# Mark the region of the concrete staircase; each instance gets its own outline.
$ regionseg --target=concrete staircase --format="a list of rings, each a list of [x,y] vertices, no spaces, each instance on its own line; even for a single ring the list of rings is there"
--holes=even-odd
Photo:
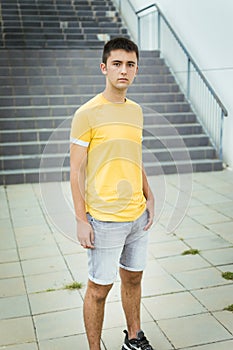
[[[47,48],[14,49],[4,48],[0,50],[0,169],[0,184],[39,182],[39,178],[44,181],[57,181],[69,179],[69,129],[73,113],[79,106],[97,93],[103,90],[105,81],[98,66],[101,60],[101,50],[86,40],[86,48],[81,47],[64,49],[60,47],[51,49]],[[134,85],[130,87],[128,96],[141,104],[145,114],[143,149],[143,157],[148,175],[164,173],[221,170],[223,165],[216,157],[216,152],[184,97],[169,70],[157,51],[142,51],[140,62],[140,71]],[[86,1],[62,1],[54,0],[47,3],[85,4]],[[42,1],[17,0],[11,2],[22,3],[42,3]],[[91,6],[98,6],[99,1],[88,1]],[[111,2],[104,1],[112,8]],[[63,39],[64,47],[68,44]],[[115,32],[112,36],[121,34]],[[101,47],[104,43],[100,41]],[[7,2],[2,1],[2,5]]]
[[[5,48],[79,48],[87,47],[98,48],[103,47],[103,42],[107,39],[117,35],[127,35],[127,29],[123,27],[121,20],[112,2],[108,0],[10,0],[1,0],[0,7],[1,20],[0,35],[0,47]]]

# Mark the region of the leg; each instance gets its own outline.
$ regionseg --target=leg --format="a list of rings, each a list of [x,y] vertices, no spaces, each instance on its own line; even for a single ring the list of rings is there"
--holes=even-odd
[[[109,291],[113,285],[102,285],[96,284],[89,280],[85,297],[84,302],[84,319],[87,336],[89,344],[89,350],[100,350],[100,343],[104,314],[105,301]]]
[[[121,287],[122,304],[126,319],[129,337],[129,339],[135,338],[137,333],[140,329],[140,315],[141,293],[141,281],[143,272],[136,272],[128,271],[120,267]]]

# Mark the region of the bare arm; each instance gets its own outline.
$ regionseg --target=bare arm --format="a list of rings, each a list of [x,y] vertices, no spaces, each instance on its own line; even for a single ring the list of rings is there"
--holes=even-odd
[[[84,248],[94,248],[93,241],[94,243],[94,236],[93,231],[91,226],[88,222],[86,215],[85,196],[85,180],[86,178],[85,171],[87,159],[87,148],[85,147],[74,144],[71,144],[70,149],[70,178],[71,188],[74,206],[77,223],[77,236],[80,243]]]
[[[154,214],[154,197],[148,182],[145,170],[143,164],[142,167],[142,171],[143,189],[143,193],[146,199],[146,204],[149,217],[148,218],[148,222],[144,229],[144,230],[148,230],[151,226],[153,224]]]

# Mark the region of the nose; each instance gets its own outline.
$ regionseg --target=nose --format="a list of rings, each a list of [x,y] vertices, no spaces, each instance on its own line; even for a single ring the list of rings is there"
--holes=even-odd
[[[125,74],[123,75],[127,74],[127,71],[126,66],[127,65],[123,64],[121,70],[121,74]]]

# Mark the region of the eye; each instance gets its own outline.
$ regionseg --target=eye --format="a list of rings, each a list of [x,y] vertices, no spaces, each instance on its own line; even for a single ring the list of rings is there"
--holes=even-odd
[[[130,63],[127,65],[131,68],[132,68],[136,65],[134,63]]]
[[[120,65],[120,63],[118,62],[114,62],[114,66],[119,67]]]

